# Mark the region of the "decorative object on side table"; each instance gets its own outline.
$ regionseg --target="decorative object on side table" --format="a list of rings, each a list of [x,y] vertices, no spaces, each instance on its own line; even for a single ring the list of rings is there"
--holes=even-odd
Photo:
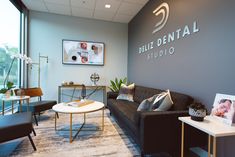
[[[60,84],[62,84],[62,86],[68,85],[69,84],[65,81],[64,81]]]
[[[223,123],[231,126],[234,122],[235,124],[235,95],[222,94],[218,93],[217,93],[215,97],[215,98],[212,110],[211,111],[211,117],[212,115],[214,119],[215,118],[219,121]]]
[[[92,82],[92,85],[96,86],[97,85],[96,82],[98,82],[100,78],[98,74],[96,73],[92,73],[94,74],[91,74],[90,78]]]
[[[190,115],[192,120],[199,121],[203,121],[207,111],[204,105],[200,103],[194,103],[190,105],[189,108],[189,115]]]

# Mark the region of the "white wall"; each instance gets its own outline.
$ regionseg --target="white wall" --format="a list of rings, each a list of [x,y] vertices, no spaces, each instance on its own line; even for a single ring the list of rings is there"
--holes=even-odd
[[[74,17],[51,14],[32,11],[30,12],[29,31],[29,56],[32,57],[33,61],[38,62],[38,52],[49,57],[49,62],[47,65],[46,60],[42,60],[41,71],[41,84],[44,94],[44,98],[49,99],[57,99],[58,86],[60,85],[62,81],[72,81],[76,83],[83,83],[87,85],[91,85],[90,75],[95,72],[99,74],[101,78],[98,84],[105,85],[109,85],[109,80],[116,77],[123,78],[127,76],[127,55],[128,33],[128,28],[127,24],[108,22]],[[62,39],[83,40],[105,42],[105,62],[104,66],[73,65],[66,65],[62,64]],[[31,88],[37,86],[38,80],[37,69],[35,65],[29,72],[29,84]]]

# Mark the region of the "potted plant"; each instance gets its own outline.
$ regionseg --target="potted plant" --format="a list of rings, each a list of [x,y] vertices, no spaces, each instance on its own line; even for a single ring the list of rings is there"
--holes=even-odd
[[[11,89],[15,87],[13,82],[8,81],[6,85],[7,86],[1,89],[0,90],[0,94],[5,94],[6,96],[6,94],[9,96],[13,94],[13,91]],[[7,94],[8,92],[10,94]]]
[[[194,103],[190,105],[189,108],[189,115],[190,115],[192,120],[199,121],[203,121],[205,116],[206,116],[207,111],[204,105],[200,103]]]
[[[13,95],[13,91],[11,89],[15,87],[13,82],[9,81],[8,82],[9,77],[13,64],[16,59],[21,59],[19,60],[25,61],[26,64],[32,64],[32,60],[31,58],[26,56],[27,55],[19,54],[13,54],[10,56],[12,59],[12,61],[11,62],[5,78],[3,82],[3,87],[4,88],[0,89],[0,94],[5,94],[6,96],[6,93],[8,98],[11,95]]]
[[[118,80],[116,77],[114,81],[110,80],[111,85],[110,85],[109,89],[113,92],[119,92],[119,91],[121,87],[122,82],[124,84],[128,83],[127,82],[127,78],[121,79]]]

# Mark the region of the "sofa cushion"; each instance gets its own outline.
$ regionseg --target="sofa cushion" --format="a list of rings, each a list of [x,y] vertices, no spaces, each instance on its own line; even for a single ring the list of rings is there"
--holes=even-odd
[[[134,113],[138,112],[137,111],[137,108],[139,104],[135,103],[137,102],[132,102],[124,100],[120,100],[110,99],[107,101],[109,101],[109,105],[113,105],[111,106],[113,107],[117,110],[119,111],[126,117],[131,121],[133,122],[135,121],[134,117]]]
[[[134,101],[133,98],[135,85],[134,83],[129,85],[128,86],[122,83],[121,86],[121,90],[120,88],[119,94],[117,98],[118,99],[132,101],[132,102]]]
[[[143,100],[151,97],[156,94],[158,94],[162,92],[163,92],[163,90],[155,89],[146,87],[138,86],[136,84],[135,88],[134,97],[134,101],[140,104]]]
[[[48,110],[52,108],[56,103],[57,105],[57,102],[52,100],[44,100],[46,101],[42,101],[30,102],[29,105],[29,111],[36,113]],[[28,105],[27,104],[23,104],[22,107],[22,111],[27,111],[28,107]],[[20,105],[19,108],[20,110]]]
[[[126,118],[127,123],[133,123],[128,125],[130,126],[134,124],[136,125],[139,124],[139,112],[138,114],[137,109],[139,104],[135,102],[125,101],[127,100],[122,100],[108,99],[108,107],[111,108],[119,113],[122,118]]]
[[[189,105],[192,103],[193,103],[193,98],[187,95],[175,92],[171,92],[171,96],[172,100],[174,103],[171,109],[171,110],[178,111],[183,110],[187,110]]]

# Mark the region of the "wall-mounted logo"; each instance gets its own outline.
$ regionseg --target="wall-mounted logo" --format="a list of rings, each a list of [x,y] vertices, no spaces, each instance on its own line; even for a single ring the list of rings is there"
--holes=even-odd
[[[168,4],[164,2],[165,3],[163,3],[154,10],[153,13],[154,14],[157,16],[160,16],[158,15],[162,14],[162,17],[160,21],[156,23],[155,28],[152,33],[153,34],[157,32],[162,29],[165,25],[168,19],[169,15],[169,6]]]
[[[191,23],[192,24],[187,24],[181,27],[177,26],[177,30],[169,32],[167,31],[169,30],[165,29],[162,36],[157,35],[157,36],[152,34],[154,34],[162,29],[166,24],[168,20],[169,14],[169,5],[164,2],[161,4],[153,11],[154,17],[158,19],[157,23],[155,24],[154,29],[151,34],[154,36],[154,39],[146,42],[138,47],[138,52],[139,54],[147,56],[148,60],[152,59],[163,58],[162,57],[175,54],[176,50],[175,48],[171,43],[175,41],[180,39],[185,38],[199,32],[199,28],[196,20]]]

